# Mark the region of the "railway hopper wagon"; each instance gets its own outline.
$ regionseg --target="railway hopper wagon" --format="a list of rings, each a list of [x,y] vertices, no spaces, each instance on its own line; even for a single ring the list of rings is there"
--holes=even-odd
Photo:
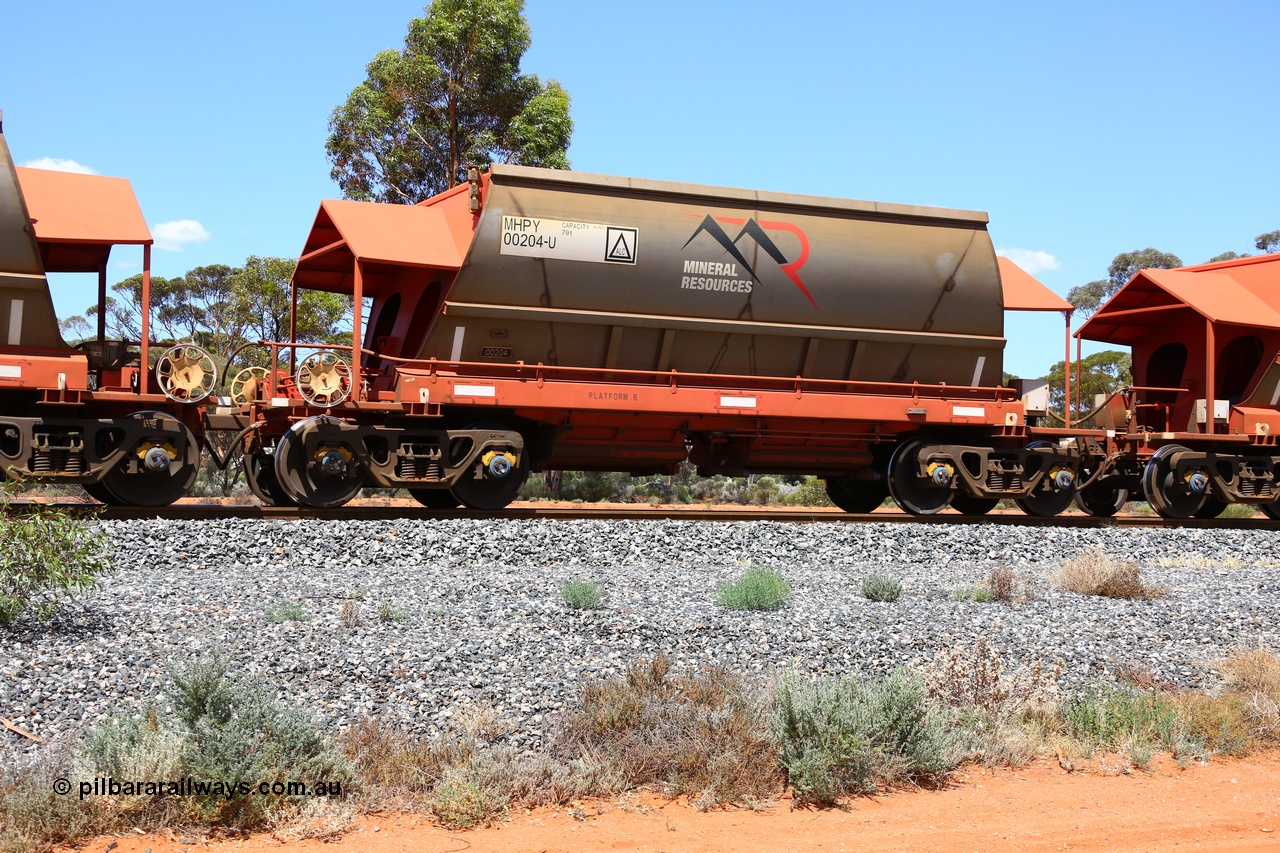
[[[162,352],[155,377],[141,366],[150,364],[149,312],[142,312],[140,340],[109,340],[105,334],[107,261],[114,246],[141,246],[144,305],[149,302],[151,236],[127,179],[14,167],[0,121],[0,475],[13,479],[40,479],[81,484],[95,497],[107,503],[166,505],[184,494],[196,478],[205,419],[201,401],[214,389],[216,369],[207,354],[181,345]],[[77,347],[67,345],[60,331],[45,273],[97,273],[98,295],[97,336]]]
[[[582,469],[670,472],[688,458],[702,474],[800,473],[824,476],[834,502],[850,511],[870,511],[889,493],[907,510],[927,515],[951,504],[968,513],[986,511],[1002,497],[1017,499],[1029,512],[1051,516],[1071,502],[1083,466],[1075,431],[1042,428],[1018,392],[1001,386],[1005,310],[1070,311],[1071,306],[994,252],[985,213],[782,194],[499,165],[416,207],[324,200],[296,266],[293,289],[349,293],[356,307],[356,343],[346,352],[332,348],[304,357],[297,341],[271,342],[280,360],[292,352],[303,364],[295,371],[265,370],[243,408],[251,483],[265,501],[340,505],[365,485],[405,487],[426,505],[495,508],[512,500],[529,470]]]
[[[1083,482],[1078,502],[1088,513],[1110,516],[1131,496],[1147,500],[1158,514],[1169,518],[1216,517],[1231,503],[1256,505],[1270,518],[1280,518],[1280,446],[1280,253],[1170,270],[1141,270],[1076,332],[1078,338],[1132,347],[1134,385],[1096,399],[1097,409],[1091,420],[1107,436],[1085,452],[1093,458],[1089,479]]]

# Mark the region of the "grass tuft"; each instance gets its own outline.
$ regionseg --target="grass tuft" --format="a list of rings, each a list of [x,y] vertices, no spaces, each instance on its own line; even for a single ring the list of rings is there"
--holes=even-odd
[[[1167,591],[1160,587],[1147,585],[1143,582],[1139,565],[1132,561],[1122,561],[1111,558],[1099,549],[1093,549],[1064,561],[1050,579],[1054,586],[1063,591],[1081,594],[1126,599],[1138,599],[1159,598],[1167,595]]]
[[[577,610],[589,610],[598,608],[602,599],[602,590],[599,584],[581,580],[576,580],[565,583],[560,589],[560,596],[567,607]]]
[[[758,611],[778,609],[785,605],[791,594],[790,583],[778,572],[760,568],[748,569],[737,581],[721,583],[717,588],[717,602],[720,606],[733,610],[749,610]]]
[[[902,584],[895,579],[874,573],[867,576],[862,582],[862,594],[869,600],[881,602],[897,602],[901,596],[902,590]]]
[[[285,600],[277,603],[267,609],[266,614],[269,621],[276,624],[291,621],[310,621],[315,618],[313,612],[301,602],[289,600]]]

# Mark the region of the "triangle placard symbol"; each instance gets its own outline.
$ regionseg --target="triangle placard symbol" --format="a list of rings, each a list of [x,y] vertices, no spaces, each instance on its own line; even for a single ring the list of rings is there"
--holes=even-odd
[[[619,232],[617,239],[610,251],[608,257],[612,260],[632,261],[633,255],[630,246],[627,244],[625,232]]]

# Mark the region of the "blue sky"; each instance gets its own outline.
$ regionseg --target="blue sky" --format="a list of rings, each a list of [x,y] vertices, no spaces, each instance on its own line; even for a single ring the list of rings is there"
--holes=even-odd
[[[1280,58],[1274,44],[1275,2],[1048,3],[674,2],[614,3],[526,0],[534,40],[523,69],[560,80],[573,98],[573,167],[585,171],[988,211],[996,248],[1034,253],[1028,268],[1059,293],[1100,277],[1116,253],[1153,245],[1194,264],[1226,250],[1252,251],[1253,236],[1280,227],[1280,123],[1273,98]],[[205,263],[239,264],[248,254],[297,256],[321,198],[338,196],[323,149],[329,113],[363,77],[363,67],[378,49],[401,46],[408,20],[422,13],[422,2],[227,2],[217,4],[58,2],[16,4],[5,12],[0,91],[6,139],[19,164],[58,158],[131,180],[158,241],[152,269],[165,277]],[[1006,370],[1034,377],[1062,356],[1060,316],[1034,315],[1009,324]],[[59,314],[78,313],[94,298],[90,277],[54,288]],[[116,249],[112,282],[140,270],[140,250]]]

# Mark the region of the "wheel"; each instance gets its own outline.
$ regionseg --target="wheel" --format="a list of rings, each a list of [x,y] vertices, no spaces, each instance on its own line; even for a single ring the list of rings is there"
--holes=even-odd
[[[491,471],[503,469],[502,461],[488,468],[494,460],[481,459],[481,464],[477,465],[453,485],[452,494],[467,508],[482,510],[495,510],[503,508],[516,498],[528,475],[527,451],[520,454],[518,458],[511,452],[504,454],[507,473],[502,476],[492,476]],[[473,430],[491,430],[508,431],[507,427],[501,424],[487,422],[473,425],[467,428]]]
[[[1274,520],[1280,520],[1280,501],[1276,501],[1271,503],[1259,504],[1258,508],[1268,517]]]
[[[1155,512],[1163,518],[1182,519],[1196,516],[1211,499],[1218,503],[1210,494],[1191,491],[1184,483],[1179,483],[1171,459],[1175,454],[1187,451],[1185,447],[1178,445],[1165,445],[1154,453],[1143,472],[1142,483],[1145,496]]]
[[[984,516],[997,506],[999,502],[999,498],[975,498],[963,493],[957,492],[952,499],[950,504],[951,508],[964,515],[971,516]]]
[[[244,471],[247,483],[251,491],[264,506],[296,506],[297,504],[282,487],[276,475],[273,456],[263,452],[247,454],[244,461]]]
[[[1211,519],[1219,517],[1227,508],[1229,504],[1218,499],[1212,496],[1207,496],[1201,508],[1194,513],[1193,517],[1200,519]]]
[[[829,497],[836,506],[846,512],[863,514],[872,512],[881,505],[889,493],[887,485],[884,480],[861,480],[848,477],[836,477],[826,479],[826,490]]]
[[[453,509],[458,507],[460,503],[456,496],[448,489],[410,488],[409,492],[412,497],[423,506],[429,509],[440,510]]]
[[[917,475],[920,451],[934,442],[924,438],[915,438],[904,442],[897,447],[890,459],[888,469],[888,489],[895,502],[905,511],[915,515],[932,515],[944,509],[952,499],[955,493],[951,488],[935,485],[933,481]]]
[[[1015,500],[1017,504],[1027,515],[1039,517],[1054,517],[1069,507],[1076,495],[1074,472],[1069,486],[1062,488],[1056,482],[1057,472],[1051,468],[1030,495]],[[1038,441],[1028,445],[1028,449],[1051,448],[1050,442]]]
[[[201,401],[210,395],[217,383],[217,366],[212,356],[202,348],[193,344],[185,343],[170,347],[161,356],[156,365],[156,375],[159,387],[166,397],[176,402],[190,403]]]
[[[84,483],[80,485],[88,495],[99,502],[106,505],[117,505],[121,503],[105,486],[101,481],[96,483]]]
[[[1183,519],[1191,517],[1202,508],[1208,496],[1203,493],[1197,493],[1176,482],[1176,475],[1169,458],[1175,454],[1187,451],[1185,447],[1171,444],[1159,448],[1151,458],[1143,472],[1142,481],[1145,497],[1157,514],[1166,518]]]
[[[279,439],[274,456],[274,473],[280,487],[289,498],[300,505],[314,507],[337,507],[350,501],[364,485],[364,473],[349,444],[342,438],[344,423],[330,416],[316,416],[297,423]]]
[[[172,415],[154,411],[143,411],[130,414],[126,420],[140,422],[140,436],[98,485],[116,499],[113,503],[152,507],[169,505],[187,493],[198,473],[200,451],[195,437],[188,427]]]
[[[1109,517],[1115,515],[1129,499],[1129,490],[1124,488],[1109,486],[1105,480],[1095,483],[1083,490],[1077,490],[1075,497],[1075,503],[1082,511],[1091,516],[1098,517]]]

